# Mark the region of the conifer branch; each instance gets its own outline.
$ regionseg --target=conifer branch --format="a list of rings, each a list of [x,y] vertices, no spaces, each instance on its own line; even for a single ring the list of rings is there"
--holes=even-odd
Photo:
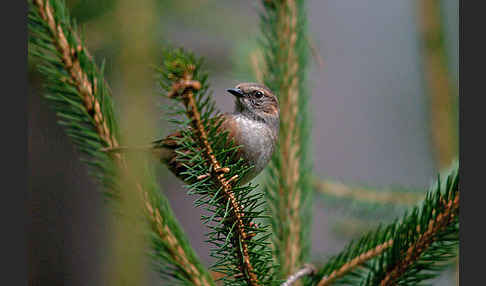
[[[457,216],[459,208],[459,192],[452,201],[450,200],[446,202],[442,200],[443,210],[439,212],[435,218],[429,221],[429,225],[425,233],[421,234],[415,243],[406,250],[406,255],[404,259],[399,260],[397,264],[392,267],[387,274],[379,284],[381,286],[394,285],[396,280],[402,275],[404,274],[408,267],[419,259],[419,258],[437,238],[437,234],[449,226]]]
[[[200,90],[201,86],[200,82],[192,80],[192,71],[194,67],[190,66],[185,75],[185,78],[174,84],[170,97],[179,96],[183,99],[187,111],[187,115],[191,120],[191,124],[195,131],[194,134],[197,134],[197,139],[204,151],[206,158],[210,163],[211,177],[219,186],[223,191],[225,199],[224,204],[229,203],[233,215],[232,220],[236,222],[236,230],[239,243],[242,249],[242,265],[240,265],[241,271],[248,274],[248,284],[256,286],[259,282],[250,260],[247,242],[249,238],[242,219],[243,215],[241,206],[237,201],[233,192],[231,183],[238,175],[234,176],[230,179],[225,178],[225,174],[230,172],[229,167],[223,167],[216,158],[213,150],[208,140],[208,136],[201,120],[201,115],[196,105],[192,89]]]
[[[148,215],[149,221],[152,229],[160,238],[163,242],[163,247],[172,261],[174,261],[178,271],[184,275],[186,280],[192,285],[203,286],[209,286],[214,285],[208,274],[201,270],[202,266],[194,261],[195,259],[194,254],[191,254],[184,245],[186,245],[188,241],[182,241],[181,234],[177,235],[177,229],[173,226],[175,222],[172,218],[172,213],[169,217],[167,214],[170,210],[159,207],[153,207],[154,203],[150,202],[156,198],[150,199],[148,192],[144,190],[140,184],[137,185],[138,190],[143,196],[145,209]],[[164,211],[164,216],[160,214]],[[167,203],[165,208],[168,208]],[[159,198],[160,201],[163,198]]]
[[[301,147],[299,143],[299,130],[295,123],[297,122],[298,102],[299,63],[296,55],[295,46],[297,38],[297,9],[295,0],[285,1],[279,11],[279,24],[278,31],[280,47],[287,53],[286,58],[282,57],[279,59],[285,62],[286,68],[283,74],[283,84],[278,93],[281,99],[280,104],[281,120],[283,128],[280,131],[282,135],[279,142],[280,146],[281,166],[278,170],[283,181],[279,188],[278,195],[284,197],[285,195],[288,199],[285,204],[281,206],[281,210],[285,211],[288,215],[289,225],[289,232],[284,243],[285,247],[284,251],[286,258],[282,266],[285,273],[293,273],[299,265],[301,238],[301,219],[299,214],[300,202],[300,194],[301,190],[298,184],[300,174],[298,153]]]
[[[262,82],[264,81],[263,70],[265,70],[264,65],[263,56],[259,48],[250,54],[250,59],[252,70],[257,81],[258,82]]]
[[[94,85],[88,80],[88,76],[82,69],[79,60],[78,54],[86,50],[80,43],[76,46],[70,46],[67,40],[61,25],[55,21],[52,10],[48,1],[40,0],[34,0],[34,4],[36,5],[41,16],[49,28],[54,44],[61,55],[64,66],[70,77],[62,79],[74,84],[83,100],[87,112],[93,117],[95,126],[99,136],[105,141],[108,146],[113,147],[117,147],[119,142],[111,135],[106,122],[101,111],[99,101],[92,95],[96,93],[97,77],[93,78]]]
[[[359,255],[343,265],[338,269],[333,271],[329,276],[324,276],[319,282],[316,286],[326,286],[330,285],[337,279],[343,276],[353,270],[357,267],[363,264],[367,261],[383,253],[383,251],[390,247],[394,240],[390,240],[381,244],[366,252]]]
[[[348,199],[361,202],[392,204],[399,204],[412,205],[417,203],[424,198],[424,194],[420,193],[408,191],[392,190],[373,190],[369,188],[356,186],[357,187],[338,182],[327,180],[314,180],[314,187],[319,193],[338,198]]]
[[[409,213],[404,215],[400,221],[378,229],[367,234],[358,241],[347,246],[343,252],[331,258],[315,277],[314,284],[320,286],[331,285],[335,283],[349,285],[392,285],[407,281],[416,283],[421,280],[429,279],[435,275],[440,268],[438,262],[455,257],[455,247],[458,242],[459,181],[458,172],[458,165],[451,170],[444,185],[438,180],[433,189],[427,195],[420,208],[416,207]],[[419,275],[419,271],[426,272]]]
[[[307,62],[309,47],[306,31],[305,12],[304,7],[305,1],[297,0],[287,0],[285,1],[263,1],[265,10],[262,16],[261,25],[264,36],[263,50],[265,59],[265,69],[264,78],[265,84],[275,91],[279,98],[280,106],[280,129],[278,146],[269,168],[270,177],[266,189],[272,211],[275,253],[279,263],[282,277],[286,277],[297,271],[304,261],[308,252],[309,243],[308,236],[310,221],[310,199],[311,187],[309,183],[310,163],[307,154],[309,136],[308,132],[309,128],[307,105],[306,78]]]
[[[119,187],[118,181],[115,177],[116,169],[120,169],[124,174],[130,174],[129,167],[122,153],[108,155],[102,148],[116,148],[119,144],[117,124],[113,111],[109,88],[78,35],[64,4],[60,1],[40,0],[29,0],[29,55],[39,59],[39,69],[46,77],[47,98],[61,119],[60,123],[66,127],[66,132],[77,146],[89,158],[85,161],[91,168],[91,174],[101,180],[106,190],[105,194],[109,197],[117,197],[116,191]],[[178,269],[179,275],[167,268],[163,272],[194,285],[213,285],[210,279],[187,242],[168,205],[155,184],[148,185],[138,182],[135,188],[143,198],[147,218],[156,236],[153,240],[154,254],[159,265],[166,263]]]
[[[202,70],[201,60],[195,58],[193,54],[180,49],[168,49],[164,56],[163,66],[160,70],[162,76],[160,84],[165,94],[176,102],[171,109],[171,122],[181,129],[177,133],[176,164],[184,167],[176,170],[177,174],[188,183],[189,193],[200,195],[195,204],[197,206],[205,206],[207,210],[213,213],[210,217],[203,216],[203,221],[211,230],[208,242],[217,247],[211,250],[211,255],[218,259],[212,269],[226,275],[221,278],[227,285],[266,285],[271,283],[271,253],[268,247],[266,226],[256,225],[254,220],[263,218],[263,194],[253,192],[255,185],[241,186],[239,180],[253,167],[247,165],[243,159],[236,156],[238,149],[226,131],[220,128],[223,118],[216,109],[213,101],[208,94],[207,73]],[[190,120],[174,119],[183,115]]]
[[[429,99],[430,132],[434,149],[434,153],[438,168],[443,168],[450,164],[453,159],[457,156],[457,133],[454,121],[455,116],[454,103],[457,99],[447,64],[447,54],[445,42],[446,39],[441,17],[440,0],[420,0],[416,2],[418,13],[418,23],[419,31],[423,46],[422,53],[426,86],[426,93]]]

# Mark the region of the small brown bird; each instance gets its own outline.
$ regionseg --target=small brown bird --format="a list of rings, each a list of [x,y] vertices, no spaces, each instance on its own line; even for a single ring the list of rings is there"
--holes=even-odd
[[[277,97],[273,94],[271,90],[262,84],[254,83],[240,83],[234,88],[226,90],[231,94],[235,96],[235,109],[233,113],[222,113],[223,121],[220,128],[225,131],[228,131],[229,136],[234,140],[235,144],[241,146],[238,152],[237,156],[241,156],[247,163],[253,167],[240,181],[241,184],[245,184],[250,181],[261,172],[268,163],[271,157],[278,139],[279,127],[279,106]],[[185,168],[181,163],[176,161],[176,154],[175,150],[179,147],[177,138],[181,136],[181,132],[175,132],[164,139],[155,141],[150,149],[177,177]],[[120,150],[125,148],[116,148]]]

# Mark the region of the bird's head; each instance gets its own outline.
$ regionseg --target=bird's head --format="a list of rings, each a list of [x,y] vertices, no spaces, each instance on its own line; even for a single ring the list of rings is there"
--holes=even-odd
[[[273,124],[278,124],[279,118],[279,105],[278,100],[271,90],[262,84],[256,83],[240,83],[234,88],[226,90],[230,93],[235,96],[235,111],[251,118]]]

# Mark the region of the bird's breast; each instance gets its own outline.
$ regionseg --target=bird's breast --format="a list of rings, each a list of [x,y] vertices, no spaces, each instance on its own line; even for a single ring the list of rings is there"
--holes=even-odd
[[[247,180],[250,180],[257,175],[263,170],[270,160],[276,143],[276,135],[268,124],[250,119],[243,116],[238,116],[234,118],[233,127],[235,129],[233,134],[236,143],[241,145],[240,150],[243,157],[248,163],[254,166],[248,175]]]

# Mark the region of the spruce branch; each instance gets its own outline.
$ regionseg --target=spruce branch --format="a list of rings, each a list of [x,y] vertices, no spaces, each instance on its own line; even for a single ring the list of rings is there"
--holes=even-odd
[[[419,35],[422,42],[422,58],[424,74],[426,85],[426,93],[428,98],[430,133],[434,149],[434,155],[437,167],[441,168],[447,165],[458,154],[458,127],[457,123],[458,105],[458,100],[456,88],[452,79],[452,75],[448,66],[448,60],[445,29],[442,16],[441,9],[442,4],[436,0],[422,0],[416,2],[418,13]],[[458,263],[456,263],[456,284],[459,273]]]
[[[108,154],[101,149],[108,147],[117,147],[119,140],[118,126],[114,115],[110,89],[103,78],[103,68],[98,69],[77,33],[77,29],[62,1],[30,0],[28,17],[29,39],[29,56],[38,60],[38,68],[46,78],[45,88],[47,93],[46,97],[60,119],[59,124],[63,125],[67,133],[84,156],[83,161],[89,165],[91,174],[101,182],[105,189],[108,198],[117,198],[117,191],[120,187],[116,174],[118,169],[124,174],[131,174],[123,154]],[[209,276],[190,247],[168,204],[153,180],[140,180],[133,188],[143,199],[148,221],[153,229],[153,254],[157,263],[172,267],[162,272],[191,285],[213,285]]]
[[[391,204],[398,205],[412,205],[417,203],[424,198],[423,194],[418,192],[397,190],[374,190],[370,188],[350,185],[340,182],[328,180],[316,180],[314,182],[314,188],[321,194],[328,196],[362,202],[369,203]]]
[[[400,215],[409,208],[424,199],[425,194],[420,190],[395,186],[376,188],[361,184],[337,181],[330,179],[319,179],[315,178],[313,181],[313,186],[320,203],[324,206],[333,208],[337,211],[342,210],[342,217],[336,223],[336,227],[341,230],[349,230],[352,234],[354,231],[363,232],[363,228],[359,227],[353,231],[353,225],[360,226],[372,226],[377,224],[377,219],[383,223],[382,217],[392,218]]]
[[[455,103],[457,96],[449,69],[447,65],[448,61],[445,41],[446,41],[441,15],[441,4],[439,0],[420,0],[416,2],[418,15],[418,20],[419,33],[422,44],[422,55],[424,74],[426,86],[426,94],[429,99],[428,105],[429,109],[431,138],[433,143],[435,159],[439,168],[447,167],[457,155],[457,127],[455,124],[457,113]]]
[[[458,166],[454,166],[448,175],[445,184],[441,184],[440,178],[426,196],[420,207],[415,207],[411,212],[406,214],[398,221],[369,233],[356,242],[346,247],[344,251],[330,259],[319,272],[314,281],[318,286],[331,285],[335,283],[349,285],[393,285],[408,282],[416,283],[434,277],[441,268],[441,262],[455,256],[455,251],[458,241],[459,181]]]
[[[315,178],[313,181],[315,191],[322,198],[321,202],[326,206],[334,207],[339,205],[339,209],[345,209],[340,217],[336,222],[334,227],[338,233],[353,237],[358,236],[362,233],[375,227],[378,222],[384,223],[383,217],[391,218],[402,215],[404,211],[421,201],[425,198],[425,194],[422,190],[409,188],[405,188],[400,186],[392,186],[381,188],[374,188],[369,186],[346,182],[337,181],[330,179],[321,179]],[[450,170],[445,169],[440,173],[443,175],[449,174]]]
[[[239,242],[242,250],[242,259],[243,263],[241,266],[242,272],[248,273],[249,278],[248,285],[259,285],[258,279],[251,264],[247,245],[246,241],[249,237],[246,231],[242,218],[243,218],[242,209],[233,192],[231,182],[238,178],[238,175],[235,175],[228,180],[224,175],[230,171],[228,167],[222,167],[216,158],[213,150],[208,140],[208,136],[201,120],[201,116],[196,105],[193,93],[190,88],[201,89],[201,84],[197,81],[191,80],[190,68],[185,78],[174,85],[173,94],[179,94],[184,101],[187,111],[187,115],[191,120],[191,124],[195,131],[194,133],[204,151],[206,158],[209,162],[210,175],[217,183],[222,190],[226,201],[229,203],[234,215],[233,219],[236,224],[236,229]]]
[[[367,261],[383,253],[383,251],[390,247],[394,240],[390,240],[384,243],[383,243],[352,259],[351,261],[347,262],[338,269],[333,271],[329,276],[325,276],[319,281],[318,286],[326,286],[330,285],[337,279],[343,276],[353,270]]]
[[[257,49],[251,53],[250,56],[250,61],[252,69],[252,70],[257,81],[258,82],[262,82],[264,81],[263,70],[265,70],[264,66],[263,55],[260,49]]]
[[[161,86],[167,96],[177,102],[182,102],[182,108],[178,103],[173,106],[171,115],[185,115],[190,121],[172,120],[177,126],[185,128],[180,133],[182,137],[178,139],[177,161],[187,169],[179,173],[189,185],[190,193],[203,196],[196,201],[196,206],[203,205],[214,215],[202,218],[212,231],[208,235],[210,243],[216,246],[211,255],[219,259],[212,268],[217,272],[227,274],[221,279],[230,285],[265,285],[269,283],[271,254],[265,241],[267,236],[265,227],[256,226],[253,220],[263,218],[263,210],[257,210],[263,203],[261,194],[250,193],[256,188],[252,186],[239,186],[239,179],[252,167],[245,165],[242,159],[235,161],[237,148],[229,139],[227,132],[222,132],[219,128],[222,122],[222,118],[215,108],[214,103],[208,95],[207,75],[202,69],[202,63],[191,54],[181,49],[168,49],[164,55],[165,60],[161,70]]]
[[[165,197],[153,194],[160,191],[156,188],[153,192],[146,192],[138,185],[140,193],[143,193],[146,210],[149,218],[150,226],[156,235],[153,240],[155,251],[151,254],[156,258],[155,263],[159,263],[159,271],[163,274],[172,277],[182,275],[181,279],[189,285],[206,286],[215,285],[210,276],[204,268],[193,251],[188,249],[189,243],[178,224]]]
[[[68,73],[70,77],[61,79],[67,81],[76,87],[83,101],[86,111],[90,114],[94,121],[94,125],[99,135],[108,146],[113,147],[118,146],[118,142],[111,133],[101,111],[100,104],[95,95],[98,79],[94,76],[93,83],[89,80],[87,75],[81,67],[79,59],[79,54],[84,52],[87,58],[92,60],[90,56],[81,43],[77,34],[72,33],[72,36],[75,37],[78,43],[76,46],[70,46],[61,25],[55,21],[53,12],[48,1],[40,0],[34,0],[34,4],[37,8],[41,18],[49,29],[53,43],[60,54],[64,65],[64,68]]]
[[[398,261],[388,272],[378,285],[382,286],[387,285],[393,285],[407,270],[412,264],[416,262],[432,243],[437,240],[437,234],[443,231],[453,222],[457,215],[459,208],[459,194],[452,200],[446,201],[441,200],[443,211],[438,214],[434,219],[429,221],[429,225],[425,233],[421,234],[415,243],[406,250],[406,255],[404,259]]]
[[[285,1],[263,1],[264,10],[261,17],[261,29],[263,34],[262,49],[265,61],[264,83],[278,94],[280,105],[280,128],[278,145],[268,169],[269,177],[265,188],[272,214],[273,239],[274,243],[275,255],[280,266],[280,272],[281,278],[287,277],[299,269],[307,258],[309,246],[310,219],[312,206],[310,198],[312,191],[309,178],[311,170],[311,162],[307,155],[309,147],[309,128],[310,124],[308,119],[307,102],[309,95],[307,91],[307,66],[309,51],[304,0],[287,0]]]

